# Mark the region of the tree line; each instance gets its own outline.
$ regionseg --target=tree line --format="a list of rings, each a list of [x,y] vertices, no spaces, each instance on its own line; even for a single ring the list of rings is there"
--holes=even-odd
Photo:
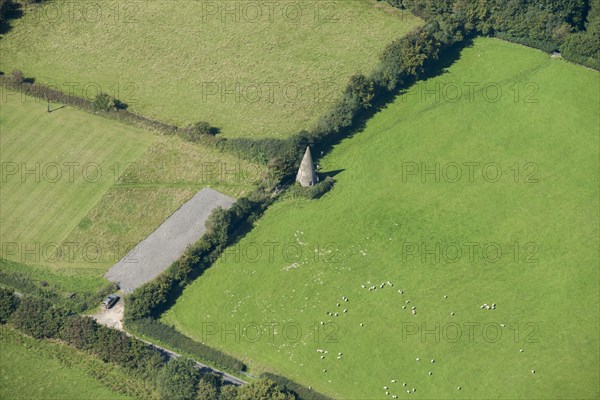
[[[418,0],[386,0],[391,4],[400,8],[406,9],[428,21],[436,19],[453,19],[463,25],[466,31],[473,31],[479,34],[494,36],[540,49],[549,52],[560,50],[565,59],[599,70],[600,34],[600,0]]]
[[[48,339],[59,340],[100,359],[104,362],[118,365],[130,374],[146,381],[160,400],[250,400],[254,399],[275,400],[297,400],[296,395],[273,380],[267,379],[260,379],[250,384],[238,387],[224,383],[220,375],[199,370],[194,361],[184,357],[171,359],[161,351],[120,331],[100,325],[90,317],[75,314],[65,309],[54,305],[46,300],[30,296],[18,298],[13,291],[0,287],[0,325],[8,324],[22,333],[39,340]]]

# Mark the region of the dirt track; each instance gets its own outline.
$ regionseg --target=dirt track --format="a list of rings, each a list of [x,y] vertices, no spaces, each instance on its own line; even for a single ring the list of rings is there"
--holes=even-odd
[[[102,308],[95,314],[91,315],[98,323],[116,329],[123,331],[129,336],[136,337],[125,331],[124,331],[122,322],[124,313],[124,301],[122,298],[109,310]],[[242,385],[246,383],[246,381],[216,369],[210,367],[202,363],[196,362],[196,367],[203,371],[210,371],[223,377],[223,380],[235,385]],[[176,358],[181,355],[148,341],[138,338],[136,338],[150,345],[164,353],[170,358]]]

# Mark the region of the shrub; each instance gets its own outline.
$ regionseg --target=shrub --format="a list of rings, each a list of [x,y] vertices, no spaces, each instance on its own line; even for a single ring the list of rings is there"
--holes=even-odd
[[[284,387],[279,386],[276,382],[268,379],[262,379],[237,388],[237,394],[236,399],[241,400],[253,400],[257,399],[266,400],[293,400],[297,399],[296,395],[290,392]]]
[[[345,91],[345,96],[347,97],[359,107],[365,109],[370,107],[374,96],[374,82],[362,74],[358,74],[351,77],[348,85]]]
[[[181,131],[181,136],[185,139],[192,142],[198,142],[204,138],[208,136],[212,136],[216,135],[219,131],[219,129],[210,125],[208,122],[203,121],[199,121],[189,126]]]
[[[94,111],[98,111],[107,112],[111,110],[115,109],[115,99],[109,95],[105,93],[99,93],[95,98],[92,105]]]
[[[132,321],[127,321],[127,326],[131,329],[139,333],[168,344],[176,350],[196,358],[200,361],[212,364],[235,373],[245,369],[245,365],[239,360],[219,351],[194,340],[182,334],[173,328],[151,318],[146,318],[138,320]]]
[[[98,325],[96,331],[97,340],[94,343],[93,352],[106,362],[113,362],[124,366],[128,364],[130,341],[126,334],[117,330]]]
[[[409,80],[417,78],[424,70],[425,60],[437,60],[440,48],[440,44],[434,37],[431,31],[427,31],[419,29],[401,38],[394,41],[387,46],[380,59],[380,63],[374,75],[374,80],[377,85],[391,91],[408,82]],[[429,29],[436,29],[430,25]]]
[[[231,385],[226,385],[221,388],[219,400],[236,400],[238,399],[237,394],[238,396],[238,387]]]
[[[303,187],[298,184],[296,184],[290,189],[290,193],[292,196],[303,197],[310,199],[318,199],[326,193],[334,186],[335,180],[330,177],[326,177],[324,180],[311,187]]]
[[[228,235],[231,228],[232,222],[232,216],[230,212],[220,207],[218,207],[212,211],[209,217],[206,222],[206,228],[208,232],[211,237],[213,243],[221,243],[225,244],[228,239]]]
[[[22,84],[24,81],[25,83],[25,77],[22,71],[20,70],[13,70],[10,76],[11,81],[16,84]]]
[[[175,283],[173,279],[165,274],[163,274],[138,288],[131,294],[125,298],[126,303],[125,312],[125,318],[134,320],[150,316],[154,308],[165,302],[166,302],[168,293],[171,290]]]
[[[181,357],[170,361],[161,369],[158,375],[157,383],[158,389],[161,399],[168,400],[193,400],[196,393],[196,387],[199,381],[200,375],[193,361],[186,358]]]
[[[54,307],[48,302],[44,300],[36,299],[32,297],[26,296],[19,304],[15,312],[11,315],[10,322],[17,328],[29,335],[37,339],[48,338],[56,338],[67,316],[67,312],[63,310]]]
[[[0,324],[6,323],[17,308],[18,304],[18,300],[13,291],[4,288],[0,288]]]
[[[91,317],[75,316],[76,317],[69,318],[62,327],[60,331],[60,338],[69,344],[74,346],[79,349],[88,350],[92,349],[95,345],[97,338],[97,330],[98,324]]]
[[[208,122],[204,121],[201,121],[194,123],[191,128],[196,134],[203,135],[214,135],[218,133],[218,129],[214,127],[211,126]]]
[[[333,188],[335,182],[334,179],[328,176],[324,180],[309,188],[309,198],[314,199],[318,199],[326,193]]]
[[[290,391],[291,391],[298,395],[299,398],[303,400],[331,400],[331,398],[299,384],[287,378],[273,373],[266,372],[259,376],[263,379],[267,379],[276,383]]]
[[[200,379],[197,386],[196,391],[196,400],[219,400],[219,386],[216,386],[204,379]]]
[[[568,60],[600,71],[600,26],[597,33],[580,32],[570,35],[560,49],[563,57]]]

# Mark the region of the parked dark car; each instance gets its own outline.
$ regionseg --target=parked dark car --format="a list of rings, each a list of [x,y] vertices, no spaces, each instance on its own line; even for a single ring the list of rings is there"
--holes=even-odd
[[[109,309],[111,308],[119,301],[120,297],[114,294],[110,294],[102,303],[102,304],[105,309]]]

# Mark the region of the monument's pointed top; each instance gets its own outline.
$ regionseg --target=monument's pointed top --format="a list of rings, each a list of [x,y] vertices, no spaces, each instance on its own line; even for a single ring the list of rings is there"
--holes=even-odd
[[[308,145],[299,168],[296,179],[303,187],[312,186],[317,183],[317,176],[313,164],[310,148]]]

